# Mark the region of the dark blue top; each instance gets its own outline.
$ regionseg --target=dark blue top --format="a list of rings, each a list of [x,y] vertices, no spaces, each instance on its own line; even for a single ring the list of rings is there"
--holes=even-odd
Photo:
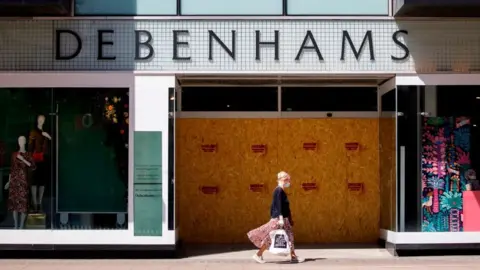
[[[289,201],[286,194],[282,188],[278,187],[274,190],[273,194],[273,198],[271,206],[271,218],[277,218],[281,215],[285,218],[289,218],[291,215],[289,203]]]

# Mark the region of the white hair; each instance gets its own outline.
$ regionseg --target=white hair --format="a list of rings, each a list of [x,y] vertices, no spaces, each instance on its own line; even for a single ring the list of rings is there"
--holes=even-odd
[[[277,176],[277,181],[284,180],[290,178],[290,175],[287,173],[283,171],[282,171],[278,173]]]

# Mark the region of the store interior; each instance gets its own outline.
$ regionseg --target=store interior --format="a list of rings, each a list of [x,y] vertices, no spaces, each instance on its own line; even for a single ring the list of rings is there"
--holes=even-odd
[[[84,88],[5,88],[0,90],[0,229],[50,229],[73,230],[106,229],[127,229],[128,181],[128,162],[129,106],[128,89]]]

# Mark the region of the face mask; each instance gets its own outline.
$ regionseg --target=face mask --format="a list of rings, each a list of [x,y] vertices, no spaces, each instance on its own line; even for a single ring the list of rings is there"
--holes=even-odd
[[[288,183],[290,182],[286,183],[285,182],[284,187],[289,188],[290,187],[290,183]]]

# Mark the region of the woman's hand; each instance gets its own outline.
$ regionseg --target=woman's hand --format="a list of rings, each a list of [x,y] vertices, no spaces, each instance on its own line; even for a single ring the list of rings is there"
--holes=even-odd
[[[278,226],[282,228],[284,225],[284,221],[282,217],[280,220],[279,218],[277,225],[278,223]]]

